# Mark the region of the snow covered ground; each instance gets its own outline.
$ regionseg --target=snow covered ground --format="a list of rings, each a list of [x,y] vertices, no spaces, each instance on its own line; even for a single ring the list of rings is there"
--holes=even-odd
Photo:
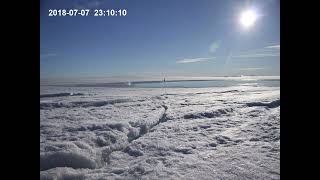
[[[256,87],[245,85],[242,86],[203,88],[169,88],[165,90],[160,88],[118,88],[80,87],[76,88],[56,87],[42,87],[40,98],[40,179],[280,179],[280,87]]]

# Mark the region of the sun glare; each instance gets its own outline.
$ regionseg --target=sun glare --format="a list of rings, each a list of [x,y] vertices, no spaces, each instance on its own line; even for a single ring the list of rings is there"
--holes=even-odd
[[[242,13],[240,16],[240,21],[241,25],[245,27],[246,28],[248,28],[254,25],[255,21],[257,20],[257,16],[256,12],[255,12],[252,10],[247,10],[243,12]]]

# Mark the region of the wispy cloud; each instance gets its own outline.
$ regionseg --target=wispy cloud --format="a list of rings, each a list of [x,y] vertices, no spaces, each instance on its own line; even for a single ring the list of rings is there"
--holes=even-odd
[[[199,58],[185,59],[179,60],[175,62],[179,64],[189,63],[193,63],[207,61],[214,59],[215,59],[215,57],[211,57],[209,58]]]
[[[250,59],[257,60],[261,58],[272,57],[280,57],[280,44],[276,44],[278,45],[272,45],[257,49],[253,49],[236,53],[230,53],[226,56],[219,56],[204,58],[196,58],[184,59],[176,61],[176,63],[180,64],[189,63],[194,63],[199,62],[208,61],[212,59],[216,59],[217,57],[222,58],[226,58],[226,62],[230,60],[231,59]],[[216,52],[216,51],[219,47],[220,41],[216,41],[211,44],[209,51],[212,53]],[[262,68],[244,68],[240,70],[257,70]]]
[[[280,54],[278,53],[256,53],[254,54],[246,54],[238,55],[234,55],[230,58],[260,58],[269,57],[273,57],[280,56]]]
[[[280,44],[278,45],[273,45],[265,47],[265,48],[272,49],[280,49]]]
[[[263,48],[257,49],[253,49],[246,51],[234,54],[231,58],[246,58],[246,59],[250,58],[254,59],[253,58],[257,59],[257,58],[274,57],[280,56],[280,44],[275,44],[277,45],[272,44],[274,45],[267,46]]]

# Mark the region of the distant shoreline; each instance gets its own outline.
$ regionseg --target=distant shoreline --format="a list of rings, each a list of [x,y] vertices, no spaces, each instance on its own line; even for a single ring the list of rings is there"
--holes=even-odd
[[[71,87],[134,87],[134,85],[139,84],[143,84],[147,83],[149,84],[160,83],[164,82],[161,80],[144,80],[140,81],[129,81],[109,82],[96,82],[70,83],[63,83],[49,84],[39,85],[42,86],[52,86]],[[263,77],[259,76],[258,78],[253,76],[244,76],[242,77],[212,77],[212,79],[180,79],[166,80],[167,83],[178,82],[195,82],[216,81],[242,81],[240,80],[247,81],[280,81],[280,77],[278,78],[269,78],[265,76]],[[271,76],[273,77],[275,77],[276,76]]]

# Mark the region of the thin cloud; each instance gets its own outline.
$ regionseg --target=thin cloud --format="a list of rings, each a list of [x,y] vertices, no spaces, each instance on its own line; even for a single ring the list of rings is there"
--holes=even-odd
[[[254,49],[243,52],[238,53],[234,54],[229,53],[226,57],[226,62],[231,59],[256,59],[270,57],[279,57],[280,55],[280,45],[272,45],[262,48],[258,49]],[[180,64],[189,63],[193,63],[207,61],[212,59],[216,59],[217,55],[216,57],[206,58],[198,58],[184,59],[176,61],[176,63]],[[216,51],[219,47],[219,43],[220,42],[216,41],[210,46],[210,52],[212,53]],[[249,68],[251,69],[246,68],[241,70],[259,70],[256,68]]]
[[[278,45],[274,45],[265,47],[265,48],[272,49],[280,49],[280,44]]]
[[[245,50],[247,51],[242,51],[236,54],[242,55],[240,54],[271,54],[269,53],[273,54],[271,53],[275,54],[273,53],[279,53],[279,49],[271,48],[264,47],[264,48],[255,49]]]
[[[267,46],[263,48],[257,49],[253,49],[238,53],[230,57],[233,58],[260,58],[271,57],[275,57],[280,56],[280,44],[275,44],[277,45],[273,45]]]
[[[210,57],[212,58],[198,58],[188,59],[184,59],[176,61],[176,63],[180,64],[189,63],[193,63],[207,61],[214,59],[216,58],[214,57]]]
[[[235,55],[230,58],[257,58],[272,57],[276,57],[281,55],[277,53],[276,54],[274,53],[270,54],[272,53],[267,54],[263,53],[260,53],[256,54],[251,54]]]

